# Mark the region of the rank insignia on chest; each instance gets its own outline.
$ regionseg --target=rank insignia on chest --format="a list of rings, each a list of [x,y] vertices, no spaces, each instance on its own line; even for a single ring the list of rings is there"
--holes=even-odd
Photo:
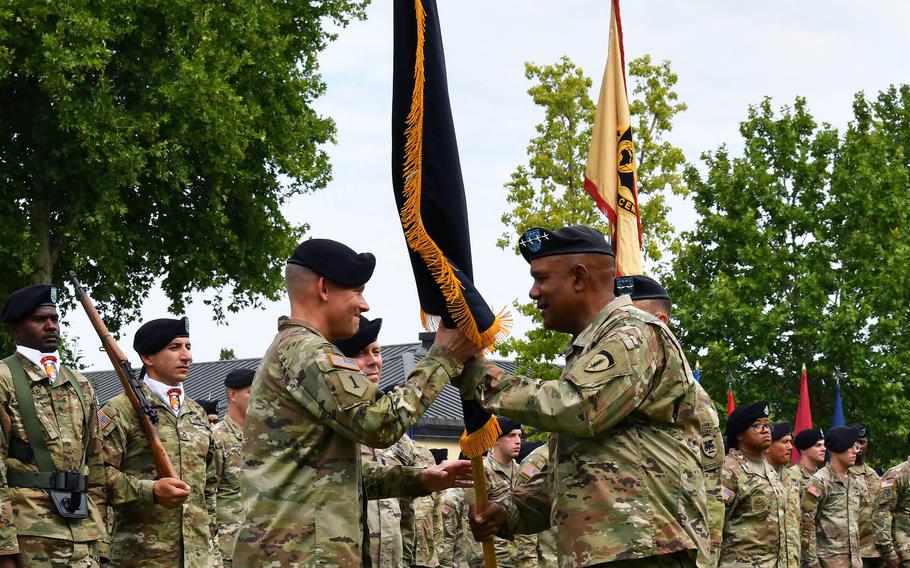
[[[764,495],[754,495],[751,500],[751,506],[753,512],[760,512],[768,509],[768,498]]]

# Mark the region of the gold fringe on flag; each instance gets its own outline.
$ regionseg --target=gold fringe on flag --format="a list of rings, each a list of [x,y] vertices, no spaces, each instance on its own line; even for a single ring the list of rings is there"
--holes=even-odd
[[[479,330],[462,292],[463,288],[454,271],[439,248],[426,231],[421,215],[422,161],[424,107],[424,76],[425,11],[420,0],[414,0],[417,20],[417,38],[414,75],[415,79],[411,105],[406,122],[404,176],[405,182],[403,192],[405,199],[400,215],[407,245],[420,256],[438,285],[445,300],[449,312],[458,327],[470,340],[483,349],[488,349],[508,334],[509,325],[502,313],[496,317],[490,328],[483,332]],[[425,329],[430,329],[426,315],[421,314]]]
[[[495,416],[491,415],[491,417],[483,427],[469,434],[466,429],[461,436],[459,442],[460,447],[463,453],[469,458],[479,458],[496,443],[502,432],[498,422]]]

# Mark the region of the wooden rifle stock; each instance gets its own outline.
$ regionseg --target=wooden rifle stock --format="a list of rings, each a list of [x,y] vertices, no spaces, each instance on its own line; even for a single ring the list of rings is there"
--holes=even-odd
[[[107,354],[120,380],[122,387],[139,418],[148,440],[152,456],[159,478],[178,478],[178,475],[161,441],[156,427],[158,420],[157,414],[140,388],[139,383],[127,358],[109,332],[91,300],[73,271],[69,275],[75,290],[76,297],[83,307],[100,339],[104,350]]]

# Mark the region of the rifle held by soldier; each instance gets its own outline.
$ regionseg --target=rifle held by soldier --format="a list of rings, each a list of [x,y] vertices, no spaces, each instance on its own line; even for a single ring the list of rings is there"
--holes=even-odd
[[[120,380],[122,386],[133,408],[139,417],[142,426],[148,439],[152,456],[159,478],[180,478],[169,458],[159,436],[157,428],[158,418],[157,413],[144,394],[127,358],[107,329],[89,296],[73,271],[69,275],[74,288],[77,299],[82,305],[102,343],[103,349],[107,354]]]

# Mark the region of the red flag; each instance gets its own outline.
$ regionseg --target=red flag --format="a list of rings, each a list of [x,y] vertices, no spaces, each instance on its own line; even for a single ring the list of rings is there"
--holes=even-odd
[[[729,417],[735,409],[735,404],[733,392],[732,382],[728,380],[727,403],[727,416]]]
[[[807,375],[805,363],[802,366],[800,392],[797,414],[793,431],[794,436],[803,430],[812,428],[812,421],[809,397]],[[794,446],[790,462],[794,464],[798,462],[800,458],[800,453]]]

